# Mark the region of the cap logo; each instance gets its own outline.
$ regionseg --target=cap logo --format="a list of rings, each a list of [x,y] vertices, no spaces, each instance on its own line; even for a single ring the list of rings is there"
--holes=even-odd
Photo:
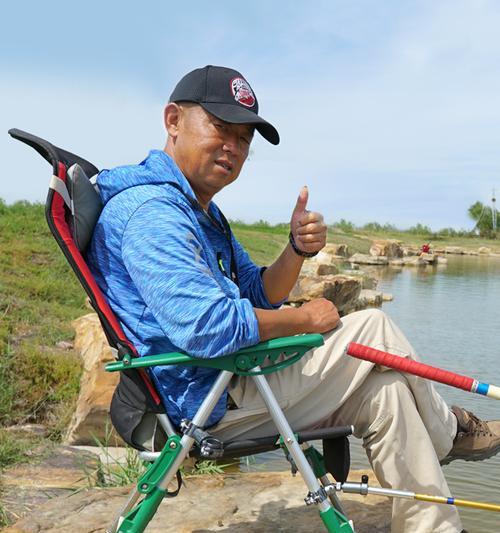
[[[247,107],[253,107],[255,104],[255,98],[252,90],[246,80],[240,77],[236,77],[230,81],[231,89],[233,95],[236,102],[243,105]]]

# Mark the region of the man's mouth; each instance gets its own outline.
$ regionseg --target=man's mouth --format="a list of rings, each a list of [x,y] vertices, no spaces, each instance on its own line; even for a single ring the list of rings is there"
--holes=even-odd
[[[232,171],[233,166],[230,162],[222,160],[216,160],[215,163],[219,166],[221,167],[229,173]]]

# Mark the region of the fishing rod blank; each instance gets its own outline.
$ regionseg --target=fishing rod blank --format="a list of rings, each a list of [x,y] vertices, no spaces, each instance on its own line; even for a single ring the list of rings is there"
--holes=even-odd
[[[403,357],[379,350],[357,343],[352,342],[347,346],[346,353],[350,356],[414,375],[418,376],[481,395],[500,400],[500,387],[486,383],[480,382],[472,378]]]
[[[327,493],[332,491],[364,495],[370,494],[374,495],[415,500],[441,504],[452,505],[459,507],[464,507],[489,511],[500,512],[500,505],[489,503],[478,502],[441,496],[426,495],[404,490],[390,489],[379,487],[370,487],[368,484],[368,476],[363,474],[361,483],[351,482],[337,483],[324,486]]]

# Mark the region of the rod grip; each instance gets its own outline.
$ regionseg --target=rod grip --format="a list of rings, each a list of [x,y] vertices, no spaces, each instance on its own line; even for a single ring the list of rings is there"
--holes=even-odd
[[[357,343],[352,342],[348,345],[346,353],[351,356],[360,359],[372,362],[376,364],[404,372],[435,381],[471,392],[474,382],[472,378],[448,371],[423,363],[376,349]]]

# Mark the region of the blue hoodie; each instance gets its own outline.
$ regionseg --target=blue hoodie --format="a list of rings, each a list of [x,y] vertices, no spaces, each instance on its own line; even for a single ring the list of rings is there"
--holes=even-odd
[[[187,198],[172,184],[176,184],[188,196],[195,199],[192,188],[172,159],[162,151],[153,150],[141,164],[100,171],[97,182],[104,207],[94,232],[87,256],[91,270],[127,335],[141,356],[178,351],[203,359],[222,356],[259,342],[258,324],[253,307],[271,309],[277,307],[270,304],[265,295],[261,276],[263,269],[255,265],[235,238],[231,236],[239,280],[239,287],[225,274],[231,271],[231,248],[226,236],[201,209],[194,209]],[[192,418],[211,387],[219,371],[198,367],[169,366],[152,368],[151,374],[169,416],[177,426],[183,418]],[[227,391],[220,399],[210,417],[207,426],[215,425],[226,413]],[[208,213],[220,223],[219,208],[211,201]]]

